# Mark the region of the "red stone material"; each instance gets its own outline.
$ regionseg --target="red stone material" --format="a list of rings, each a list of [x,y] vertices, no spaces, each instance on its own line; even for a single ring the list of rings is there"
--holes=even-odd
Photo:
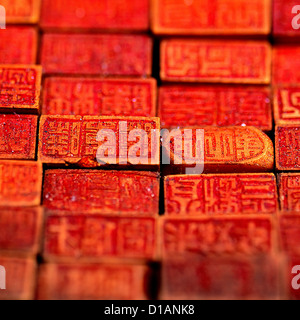
[[[159,118],[125,117],[115,117],[109,116],[103,117],[87,116],[83,117],[79,116],[42,116],[40,122],[39,147],[39,159],[45,163],[68,163],[77,164],[82,167],[92,167],[103,166],[108,163],[126,166],[132,164],[136,164],[133,155],[139,158],[140,165],[151,166],[159,166],[160,162],[160,138],[159,134],[160,126]],[[99,148],[108,149],[104,146],[105,141],[101,141],[97,138],[100,131],[105,136],[109,135],[107,131],[100,130],[112,130],[116,139],[116,150],[111,150],[113,155],[107,153],[107,158],[103,159],[103,163],[97,161],[97,152]],[[133,141],[127,141],[127,149],[126,142],[133,129],[143,129],[147,134],[147,149],[143,142],[138,151],[138,137],[132,138]]]
[[[163,259],[183,257],[187,254],[192,253],[196,255],[228,255],[241,254],[247,256],[261,254],[271,253],[276,249],[276,245],[274,237],[274,228],[272,218],[268,216],[256,215],[251,216],[232,216],[222,217],[220,216],[212,218],[208,217],[198,218],[163,218],[160,227],[161,238],[159,243],[161,243],[161,254]]]
[[[273,99],[275,123],[278,125],[295,124],[300,124],[300,86],[291,87],[289,86],[285,86],[281,87],[276,87],[274,90],[274,95]]]
[[[164,86],[159,89],[159,114],[163,128],[170,128],[187,127],[196,128],[206,126],[239,126],[241,125],[254,126],[264,131],[272,131],[272,125],[271,96],[270,90],[266,87],[253,87],[249,86],[245,87],[219,86],[190,86],[179,85],[175,86]]]
[[[285,40],[292,38],[300,36],[299,29],[294,29],[292,23],[294,19],[297,25],[300,24],[299,19],[299,9],[297,13],[292,13],[293,6],[299,5],[299,0],[273,0],[273,36],[281,38]]]
[[[62,210],[70,212],[77,212],[91,214],[114,214],[118,215],[131,214],[135,216],[144,215],[148,215],[153,216],[158,215],[159,205],[159,175],[155,173],[145,172],[96,171],[82,170],[47,170],[45,174],[44,185],[44,199],[43,203],[46,208],[52,210]]]
[[[108,79],[87,77],[83,78],[50,77],[45,80],[43,92],[43,106],[42,113],[46,115],[89,115],[102,116],[133,116],[156,117],[156,79]]]
[[[269,137],[258,129],[253,127],[225,127],[221,128],[215,127],[205,127],[202,131],[196,130],[184,131],[187,129],[180,129],[173,132],[168,132],[163,134],[163,154],[170,158],[171,165],[170,172],[181,173],[188,167],[195,167],[197,159],[199,163],[204,160],[204,173],[236,173],[265,172],[272,171],[274,166],[274,149],[273,144]],[[175,137],[168,143],[168,135]],[[200,158],[204,153],[204,158]]]
[[[0,300],[30,300],[34,299],[35,289],[35,283],[37,268],[36,263],[33,259],[28,259],[0,256],[0,266],[4,266],[6,273],[6,290],[0,290]]]
[[[0,252],[3,253],[28,256],[33,256],[39,253],[42,227],[42,208],[38,207],[25,208],[23,207],[14,207],[10,208],[6,207],[7,208],[0,208],[0,227],[1,231],[0,236]]]
[[[152,71],[152,40],[147,36],[142,35],[98,34],[44,34],[42,41],[41,62],[43,66],[44,70],[47,74],[73,74],[128,76],[150,76]]]
[[[278,45],[273,48],[273,60],[272,58],[273,68],[272,79],[273,85],[293,85],[300,84],[300,75],[298,71],[300,67],[300,45],[296,46],[292,45]]]
[[[86,30],[97,29],[104,29],[126,31],[146,31],[149,27],[149,0],[133,0],[128,2],[121,0],[103,0],[99,1],[89,0],[43,0],[41,19],[41,25],[43,29],[82,29]]]
[[[16,111],[21,112],[30,112],[39,113],[41,84],[42,70],[41,66],[26,65],[0,65],[0,111],[7,111],[12,112]]]
[[[294,125],[287,126],[277,126],[275,133],[276,157],[276,166],[278,170],[286,170],[293,171],[300,170],[300,126]]]
[[[33,160],[35,157],[36,140],[37,128],[37,116],[27,115],[5,115],[1,114],[0,117],[0,159],[14,159]]]
[[[40,204],[42,184],[42,165],[40,162],[22,161],[0,161],[0,206],[36,206]]]
[[[0,30],[0,64],[35,64],[37,56],[37,32],[35,28],[31,27],[23,27],[7,26],[5,30]]]
[[[251,300],[277,300],[284,297],[280,284],[280,274],[283,269],[281,264],[281,260],[276,257],[265,255],[264,256],[247,258],[235,257],[207,257],[197,260],[192,256],[186,258],[178,261],[164,261],[162,269],[162,291],[160,295],[160,299],[167,300]],[[187,264],[187,258],[189,259]]]
[[[152,30],[157,34],[166,34],[171,35],[175,34],[182,35],[266,35],[270,33],[271,29],[271,0],[251,0],[251,2],[244,0],[196,0],[192,1],[176,0],[153,0],[152,9]]]
[[[6,9],[6,22],[9,24],[35,24],[39,22],[41,0],[2,0],[1,3]]]
[[[296,173],[287,173],[285,174],[280,174],[279,177],[279,184],[280,198],[281,210],[285,211],[286,212],[300,212],[300,174]]]
[[[45,231],[44,254],[44,258],[48,261],[74,261],[74,259],[79,259],[85,261],[98,261],[104,259],[117,259],[124,258],[132,260],[141,259],[155,259],[157,254],[156,249],[157,240],[156,227],[156,218],[111,217],[104,217],[97,215],[90,216],[84,215],[49,215],[46,219]]]
[[[269,84],[271,75],[271,50],[270,45],[266,42],[215,40],[192,40],[168,39],[161,42],[161,77],[162,81],[189,82],[237,83],[250,84]]]
[[[284,214],[279,217],[280,221],[280,238],[281,248],[284,252],[290,256],[296,256],[300,257],[300,215],[297,213],[291,214]]]
[[[165,179],[165,205],[166,215],[171,216],[190,216],[213,215],[222,214],[227,215],[238,214],[252,214],[256,213],[263,214],[272,214],[276,213],[278,207],[277,202],[277,196],[276,179],[274,174],[216,174],[212,175],[185,175],[167,176]]]
[[[41,266],[39,277],[38,295],[38,299],[43,300],[142,300],[147,299],[146,291],[147,285],[147,277],[148,267],[141,265],[132,265],[118,264],[114,265],[102,264],[46,264]]]

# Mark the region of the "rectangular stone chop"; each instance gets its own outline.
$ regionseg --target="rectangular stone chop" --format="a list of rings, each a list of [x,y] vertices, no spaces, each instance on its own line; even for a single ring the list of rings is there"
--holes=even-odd
[[[285,298],[285,290],[282,290],[281,274],[285,267],[285,265],[280,256],[274,255],[262,255],[264,256],[246,257],[238,257],[234,256],[220,257],[206,257],[196,258],[192,256],[188,256],[182,259],[168,259],[163,261],[162,266],[162,277],[161,292],[158,299],[175,300],[276,300]],[[189,263],[186,262],[189,258]]]
[[[55,214],[50,214],[46,217],[44,247],[43,255],[46,261],[55,262],[72,262],[76,261],[89,262],[98,262],[109,259],[115,261],[119,259],[123,259],[127,261],[139,261],[152,260],[157,257],[157,234],[156,230],[157,226],[157,219],[152,217],[135,218],[131,216],[126,217],[104,216],[97,215],[89,216],[81,214],[76,216],[67,214],[63,215]]]
[[[277,245],[275,235],[275,227],[273,218],[269,216],[255,215],[250,216],[222,216],[195,218],[189,217],[176,218],[174,217],[167,217],[160,220],[160,254],[163,259],[184,257],[186,255],[191,254],[196,257],[207,256],[253,256],[265,254],[272,254],[277,249]]]
[[[273,86],[280,85],[296,85],[300,83],[300,76],[298,71],[300,67],[300,45],[295,41],[295,45],[285,44],[278,44],[273,47],[272,68],[272,82]]]
[[[1,230],[0,239],[0,252],[17,256],[33,257],[40,251],[41,241],[43,214],[42,207],[31,207],[27,208],[23,207],[0,207],[0,226]]]
[[[276,169],[284,171],[296,171],[300,169],[300,125],[283,125],[279,126],[276,126],[275,131],[275,142],[276,164]]]
[[[298,212],[291,212],[288,214],[281,214],[279,217],[279,223],[280,249],[286,254],[290,257],[300,257],[300,216]]]
[[[47,115],[83,115],[106,116],[133,116],[156,117],[156,86],[156,80],[152,78],[148,79],[116,78],[82,77],[46,77],[43,89],[43,99],[42,114]]]
[[[34,65],[0,65],[0,111],[5,112],[32,113],[39,114],[40,101],[41,97],[40,97],[42,77],[42,67]]]
[[[216,83],[260,84],[269,84],[271,80],[271,48],[268,42],[262,41],[245,41],[215,40],[181,39],[169,39],[161,41],[161,48],[160,61],[161,69],[160,76],[163,81],[174,82],[193,82]]]
[[[158,216],[159,210],[159,189],[160,179],[159,174],[155,173],[139,171],[120,171],[70,170],[59,170],[46,170],[44,178],[43,195],[43,204],[46,210],[55,211],[60,211],[72,213],[96,214],[107,215],[115,215],[119,216],[131,214],[135,217],[142,216]]]
[[[274,113],[275,123],[278,125],[286,125],[290,124],[293,125],[297,124],[300,125],[300,86],[275,86],[274,91],[273,99]]]
[[[177,175],[165,177],[165,215],[174,217],[178,216],[187,217],[187,216],[194,217],[206,215],[209,216],[221,214],[224,215],[238,215],[257,214],[261,215],[268,214],[275,214],[278,209],[276,178],[273,173],[265,173],[263,174],[226,174],[192,175]]]
[[[43,2],[44,0],[1,0],[1,4],[6,10],[6,24],[36,24],[39,22],[40,12],[41,1]]]
[[[34,160],[35,158],[36,145],[37,133],[37,127],[38,117],[33,115],[4,114],[0,114],[0,159],[13,160]]]
[[[36,261],[30,258],[22,258],[6,256],[0,256],[0,266],[4,267],[0,269],[1,277],[3,274],[3,270],[5,270],[6,280],[6,290],[0,290],[0,300],[30,300],[34,299],[35,291],[35,285],[37,270],[37,266]]]
[[[145,265],[124,264],[121,261],[117,264],[43,264],[40,269],[38,285],[38,299],[41,300],[143,300],[147,299],[147,288],[149,268]]]
[[[41,20],[40,24],[43,30],[69,30],[82,31],[109,30],[125,32],[148,31],[149,27],[149,20],[150,0],[132,0],[129,2],[125,2],[122,0],[103,0],[99,1],[89,0],[42,0]]]
[[[152,30],[155,34],[164,35],[214,35],[218,36],[239,35],[268,35],[271,31],[271,0],[251,0],[251,3],[247,0],[197,0],[192,1],[176,0],[152,0]]]
[[[212,86],[194,85],[166,85],[159,88],[159,96],[158,109],[162,128],[171,129],[183,127],[195,128],[207,126],[218,126],[222,127],[231,126],[253,126],[258,128],[263,131],[271,131],[273,126],[271,98],[271,93],[270,89],[264,86],[260,87],[248,86],[240,86],[216,85]]]
[[[152,72],[152,40],[149,36],[145,35],[109,34],[79,34],[57,33],[47,33],[43,35],[41,51],[41,63],[46,74],[90,75],[143,77],[150,76]]]
[[[41,201],[41,196],[43,173],[42,165],[40,162],[26,161],[0,160],[0,207],[7,207],[23,206],[21,207],[39,206]]]
[[[29,26],[13,26],[7,25],[5,30],[1,30],[0,43],[0,64],[36,64],[37,54],[38,36],[36,28]]]
[[[282,173],[278,175],[279,193],[280,206],[282,211],[287,212],[300,212],[300,174],[298,173]]]
[[[156,167],[160,166],[160,123],[159,118],[131,117],[119,117],[105,116],[101,117],[91,116],[42,116],[40,120],[39,149],[39,158],[43,163],[54,164],[75,164],[81,167],[91,168],[112,165],[121,165],[125,167],[131,165],[136,169],[139,165],[143,166]]]

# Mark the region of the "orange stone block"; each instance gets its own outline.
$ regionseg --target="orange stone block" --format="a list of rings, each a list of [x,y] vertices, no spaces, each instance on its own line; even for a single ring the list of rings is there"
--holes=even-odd
[[[37,57],[37,43],[38,39],[37,30],[33,27],[28,27],[22,26],[18,27],[12,26],[7,26],[7,28],[3,30],[0,30],[0,64],[35,64]]]
[[[210,255],[214,256],[239,255],[252,256],[262,254],[269,254],[273,253],[277,245],[274,230],[274,222],[271,216],[253,215],[247,216],[226,216],[193,218],[189,217],[183,218],[163,218],[160,222],[160,233],[161,255],[163,259],[184,257],[188,254],[192,254],[196,256]]]
[[[273,98],[274,112],[275,123],[278,125],[295,124],[300,124],[300,86],[290,87],[292,86],[283,86],[279,87],[275,87],[274,92]]]
[[[3,268],[0,268],[1,275],[3,274],[3,270],[5,270],[6,280],[5,282],[6,288],[5,290],[0,290],[0,300],[30,300],[34,299],[35,289],[35,282],[36,278],[37,266],[35,261],[31,259],[27,259],[11,257],[0,256],[0,266]]]
[[[6,11],[6,23],[11,24],[35,24],[39,22],[40,10],[41,0],[2,0],[1,5],[5,7]]]
[[[83,78],[61,77],[51,77],[45,79],[43,91],[43,104],[42,113],[46,115],[84,115],[107,116],[133,116],[156,117],[156,79],[127,79],[121,78],[115,79],[109,79],[85,77]]]
[[[184,82],[232,83],[257,84],[269,84],[271,80],[271,47],[267,42],[261,41],[239,41],[217,40],[179,39],[168,39],[161,42],[161,70],[160,74],[163,81]]]
[[[122,259],[127,259],[128,261],[147,260],[152,260],[156,258],[157,252],[156,248],[157,242],[156,236],[157,221],[155,218],[145,217],[135,218],[131,216],[127,217],[105,217],[98,215],[88,216],[86,215],[52,214],[47,216],[45,225],[44,258],[48,261],[70,261],[74,262],[78,260],[90,262],[96,262],[105,259],[111,259],[115,260]]]
[[[169,216],[190,216],[213,215],[222,214],[227,215],[256,214],[275,214],[278,210],[276,180],[274,174],[229,174],[199,175],[183,175],[169,176],[165,177],[165,213]]]
[[[42,67],[31,65],[0,65],[0,112],[12,112],[16,111],[20,113],[32,112],[37,113],[39,112],[42,71]]]
[[[300,76],[298,71],[300,68],[300,46],[290,45],[278,45],[273,48],[273,66],[272,79],[273,85],[293,85],[300,84]]]
[[[99,1],[89,0],[43,0],[42,4],[41,21],[41,27],[44,29],[56,29],[95,30],[108,30],[131,31],[147,31],[149,28],[149,0],[132,0],[129,2],[121,0],[103,0]]]
[[[22,161],[0,161],[0,206],[4,207],[7,206],[36,206],[40,205],[41,192],[42,186],[42,175],[43,177],[42,165],[40,162]]]
[[[143,300],[147,299],[147,293],[146,291],[148,282],[147,278],[148,269],[145,265],[106,264],[45,264],[41,266],[39,275],[38,296],[38,300]]]
[[[171,163],[171,167],[165,169],[169,172],[178,173],[185,173],[186,168],[196,168],[196,164],[199,165],[204,164],[204,173],[214,173],[218,172],[223,173],[234,173],[261,172],[272,171],[274,164],[274,149],[273,144],[269,137],[257,128],[251,127],[226,127],[222,128],[212,127],[206,127],[202,129],[181,129],[169,132],[163,133],[163,157]],[[169,142],[168,138],[175,137]]]
[[[268,87],[255,87],[249,86],[245,87],[227,86],[212,86],[180,85],[172,86],[162,86],[159,90],[159,114],[163,128],[173,128],[184,127],[195,128],[205,126],[237,126],[241,125],[254,126],[264,131],[272,131],[272,125],[271,93]]]
[[[42,40],[41,63],[46,74],[65,74],[76,75],[78,74],[112,76],[130,76],[143,77],[150,76],[152,71],[152,42],[151,38],[145,35],[99,34],[68,34],[44,34]]]
[[[291,257],[300,257],[300,217],[299,213],[292,213],[290,214],[282,214],[279,218],[279,222],[280,240],[281,248],[285,253]]]
[[[278,170],[291,171],[296,171],[300,169],[300,126],[294,125],[286,125],[284,126],[277,126],[275,132],[276,161],[276,166]]]
[[[135,168],[138,166],[153,167],[158,167],[160,163],[160,123],[159,118],[127,117],[116,117],[108,116],[104,117],[84,116],[42,116],[40,122],[39,147],[39,159],[44,163],[57,163],[76,164],[81,167],[101,167],[109,165],[114,165],[127,167],[133,164]]]
[[[116,171],[72,170],[46,170],[44,181],[44,189],[43,203],[46,209],[53,210],[61,210],[71,213],[76,213],[110,215],[116,215],[155,216],[159,214],[159,174],[147,172],[136,172],[126,171],[124,172]]]
[[[279,184],[280,200],[281,210],[287,212],[300,212],[300,174],[296,173],[288,173],[284,174],[280,174],[279,177]]]
[[[33,256],[39,253],[42,228],[42,207],[33,207],[27,208],[21,207],[1,208],[0,206],[0,227],[1,231],[0,238],[0,252],[10,254],[26,256]]]
[[[0,117],[0,159],[11,159],[30,160],[34,160],[35,156],[36,142],[37,125],[38,117],[31,115],[5,115],[1,114]]]
[[[195,259],[192,255],[189,258],[189,262],[185,259],[163,261],[162,268],[162,278],[161,293],[158,299],[165,300],[277,300],[285,297],[281,284],[281,274],[283,269],[282,259],[269,255],[264,255],[257,257],[239,257],[235,256],[229,257],[207,257]]]
[[[155,34],[180,35],[268,35],[271,31],[271,0],[253,0],[250,2],[246,0],[196,0],[192,1],[178,0],[153,0],[152,5],[152,29]]]

